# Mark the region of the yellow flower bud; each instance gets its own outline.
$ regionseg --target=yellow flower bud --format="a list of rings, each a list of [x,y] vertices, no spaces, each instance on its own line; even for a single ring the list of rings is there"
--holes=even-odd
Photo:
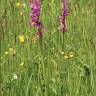
[[[24,43],[25,39],[23,35],[20,35],[19,38],[20,43]]]

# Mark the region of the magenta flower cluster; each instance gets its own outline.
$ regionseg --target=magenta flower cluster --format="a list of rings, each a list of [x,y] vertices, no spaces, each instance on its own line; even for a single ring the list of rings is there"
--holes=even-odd
[[[31,19],[30,23],[32,27],[38,28],[42,27],[42,24],[39,19],[40,15],[41,5],[41,0],[30,0],[30,6],[31,10],[30,15]]]
[[[30,15],[31,18],[30,23],[31,27],[33,27],[37,29],[38,29],[37,35],[40,37],[42,37],[42,32],[43,26],[40,20],[40,16],[41,6],[41,0],[30,0],[30,6],[31,10]]]
[[[62,13],[60,17],[60,21],[61,27],[62,32],[67,32],[67,25],[66,18],[68,15],[68,11],[67,0],[62,0]]]
[[[40,22],[40,18],[41,4],[41,0],[30,0],[30,10],[31,8],[30,16],[31,18],[30,23],[31,27],[36,28],[38,30],[37,35],[41,38],[43,34],[42,29],[43,31],[43,25],[41,21]],[[63,33],[66,32],[67,32],[67,27],[66,18],[68,15],[68,11],[67,0],[62,0],[62,7],[61,5],[62,9],[62,13],[60,17],[60,23],[61,29]]]

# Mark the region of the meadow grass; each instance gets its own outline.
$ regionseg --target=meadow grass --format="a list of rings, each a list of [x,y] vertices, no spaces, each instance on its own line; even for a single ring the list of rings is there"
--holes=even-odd
[[[96,92],[96,22],[95,24],[96,16],[96,9],[95,5],[96,1],[94,0],[67,0],[70,2],[68,3],[69,9],[69,15],[67,18],[68,28],[68,32],[64,33],[60,32],[59,23],[59,18],[61,11],[60,4],[60,0],[42,0],[42,10],[40,19],[41,19],[45,28],[43,35],[43,39],[41,40],[37,38],[36,37],[36,30],[32,28],[30,28],[29,23],[29,19],[30,19],[29,15],[30,11],[29,4],[28,0],[0,0],[0,58],[0,96],[95,96]],[[20,2],[21,5],[22,6],[18,6],[18,2]]]

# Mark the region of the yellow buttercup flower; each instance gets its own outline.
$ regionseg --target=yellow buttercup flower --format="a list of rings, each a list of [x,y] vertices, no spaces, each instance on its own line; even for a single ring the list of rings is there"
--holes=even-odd
[[[22,7],[24,5],[22,3],[18,2],[17,2],[16,6],[18,7]]]
[[[64,59],[68,59],[69,58],[67,54],[66,56],[65,54]]]
[[[74,56],[74,52],[70,52],[69,54],[69,58],[73,58]]]
[[[69,57],[72,58],[75,56],[72,54],[70,54]]]
[[[20,35],[19,38],[20,43],[24,43],[25,40],[24,35]]]
[[[20,2],[17,2],[16,6],[19,7],[20,6]]]

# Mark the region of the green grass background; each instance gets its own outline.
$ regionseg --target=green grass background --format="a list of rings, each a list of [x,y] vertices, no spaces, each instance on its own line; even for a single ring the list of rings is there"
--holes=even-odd
[[[29,15],[30,11],[29,4],[28,0],[0,0],[0,58],[0,96],[96,96],[96,22],[96,0],[67,0],[69,1],[68,5],[69,9],[69,15],[67,18],[68,28],[68,32],[62,34],[59,29],[59,18],[61,11],[60,4],[60,0],[42,0],[42,10],[40,19],[41,19],[45,28],[44,35],[42,41],[38,39],[34,44],[31,39],[35,36],[37,30],[30,28],[29,23],[29,19],[30,19]],[[6,54],[4,53],[10,49],[10,48],[14,48],[16,50],[16,54],[15,55],[8,53],[10,54]],[[18,39],[18,36],[22,34],[23,36],[24,34],[25,40],[24,44],[21,44]],[[74,57],[70,59],[65,59],[64,56],[69,54],[70,52],[74,52]],[[16,7],[17,2],[23,2],[25,5],[25,7],[21,8]],[[16,80],[12,77],[15,73],[17,75],[17,79]],[[60,50],[65,53],[63,54],[60,53]],[[24,63],[23,67],[19,64]],[[20,15],[21,11],[23,14],[23,16]]]

